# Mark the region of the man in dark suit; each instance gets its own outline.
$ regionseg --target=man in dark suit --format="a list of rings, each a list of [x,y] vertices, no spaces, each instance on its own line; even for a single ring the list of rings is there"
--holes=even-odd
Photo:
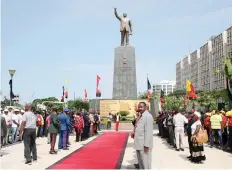
[[[57,115],[57,109],[58,108],[54,107],[53,106],[52,111],[50,115],[50,125],[48,129],[48,133],[50,134],[50,142],[51,146],[50,151],[49,153],[51,154],[55,154],[57,153],[54,149],[56,141],[58,130],[59,132],[59,123]]]
[[[59,149],[68,150],[69,150],[67,146],[67,139],[68,129],[70,126],[70,120],[66,113],[70,111],[69,110],[68,108],[65,108],[62,113],[58,115],[58,119],[60,123],[60,127],[59,142]]]

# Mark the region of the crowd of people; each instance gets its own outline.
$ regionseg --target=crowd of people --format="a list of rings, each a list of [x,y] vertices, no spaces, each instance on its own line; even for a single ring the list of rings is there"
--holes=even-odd
[[[72,111],[68,108],[64,108],[62,112],[59,113],[57,108],[55,106],[49,110],[38,110],[30,105],[26,105],[24,110],[15,109],[11,108],[1,110],[1,147],[3,146],[23,140],[25,149],[24,150],[25,163],[30,164],[33,162],[37,161],[36,138],[47,138],[47,143],[50,144],[50,154],[57,154],[57,150],[55,150],[57,135],[59,136],[58,147],[59,150],[69,150],[70,143],[69,136],[74,133],[76,137],[75,140],[76,142],[83,141],[94,135],[97,135],[100,130],[101,132],[101,121],[102,119],[99,112],[87,112],[83,109],[81,112]],[[107,119],[107,128],[111,128],[111,121],[113,120],[113,116],[110,113]]]
[[[223,110],[219,111],[214,111],[207,113],[193,110],[188,113],[180,110],[176,111],[167,110],[167,111],[160,112],[157,121],[159,131],[158,135],[162,138],[166,138],[168,143],[177,151],[184,151],[183,141],[184,135],[188,136],[188,140],[190,156],[187,157],[194,163],[201,163],[207,159],[204,152],[204,144],[198,142],[196,137],[200,130],[204,130],[207,131],[206,135],[208,140],[207,144],[209,144],[211,148],[216,147],[223,150],[227,151],[232,152],[232,115],[226,114]]]

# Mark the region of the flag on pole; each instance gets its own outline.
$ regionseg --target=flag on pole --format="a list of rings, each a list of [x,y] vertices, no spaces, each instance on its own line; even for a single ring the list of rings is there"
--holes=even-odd
[[[87,90],[85,89],[84,91],[85,93],[83,101],[86,102],[88,97]]]
[[[186,80],[186,90],[188,97],[194,99],[198,97],[198,96],[199,95],[195,94],[195,90],[193,85],[192,82],[191,82],[188,80]]]
[[[101,97],[101,92],[97,87],[96,90],[96,97]]]
[[[150,89],[151,91],[151,85],[147,75],[147,99],[149,103],[151,98],[151,94]]]
[[[192,83],[188,80],[186,80],[186,92],[191,92],[191,85]]]
[[[98,88],[101,78],[98,74],[97,76],[96,83],[96,87]]]
[[[149,80],[147,76],[147,90],[151,90],[151,85]]]
[[[85,98],[89,97],[88,96],[87,90],[85,88],[84,92],[85,90]]]
[[[65,97],[67,100],[68,96],[68,84],[69,80],[67,78],[66,80],[66,84]]]
[[[62,93],[61,102],[64,102],[65,91],[64,86],[62,88],[63,92]]]

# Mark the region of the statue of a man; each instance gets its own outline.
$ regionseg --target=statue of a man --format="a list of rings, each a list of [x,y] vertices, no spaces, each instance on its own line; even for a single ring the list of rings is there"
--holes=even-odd
[[[116,17],[120,22],[120,26],[121,38],[121,46],[124,46],[124,42],[126,38],[126,44],[128,47],[129,43],[129,35],[132,35],[133,33],[131,20],[128,18],[126,13],[123,13],[123,16],[121,17],[118,16],[117,12],[117,8],[114,8],[114,12]]]

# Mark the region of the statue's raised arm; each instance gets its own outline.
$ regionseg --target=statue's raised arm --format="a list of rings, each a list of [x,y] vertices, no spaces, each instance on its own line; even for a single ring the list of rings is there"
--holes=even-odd
[[[123,14],[120,18],[117,13],[117,8],[114,8],[114,12],[116,17],[120,22],[120,26],[121,38],[121,46],[124,46],[125,39],[126,41],[126,46],[130,45],[129,44],[129,35],[132,35],[133,34],[133,30],[132,25],[130,18],[128,18],[126,13],[123,13]]]
[[[117,12],[117,8],[114,8],[114,12],[117,19],[121,21],[121,19],[118,15]]]

